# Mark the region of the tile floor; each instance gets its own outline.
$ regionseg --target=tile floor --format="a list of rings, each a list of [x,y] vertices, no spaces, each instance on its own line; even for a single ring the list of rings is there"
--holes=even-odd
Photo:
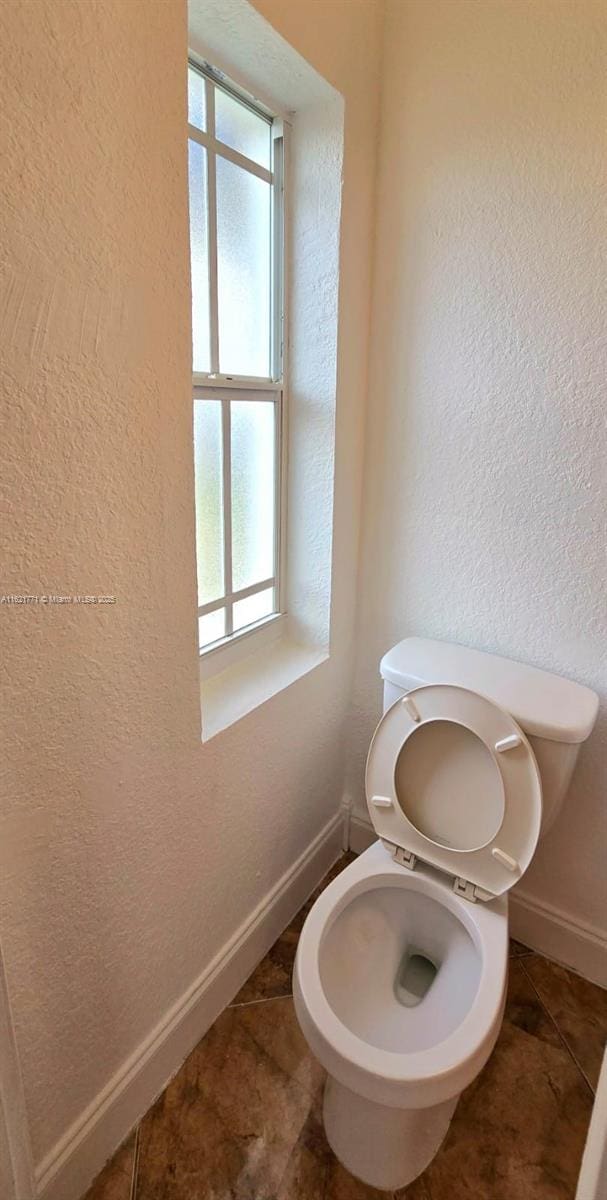
[[[315,896],[350,860],[344,855],[257,968],[230,1006],[222,1013],[143,1120],[89,1190],[85,1200],[386,1200],[387,1195],[355,1181],[335,1160],[324,1137],[321,1114],[323,1072],[311,1056],[297,1026],[291,995],[291,971],[299,933]],[[513,942],[507,1007],[501,1035],[488,1064],[460,1101],[448,1135],[437,1157],[418,1181],[394,1194],[393,1200],[573,1200],[607,1029],[607,992]]]

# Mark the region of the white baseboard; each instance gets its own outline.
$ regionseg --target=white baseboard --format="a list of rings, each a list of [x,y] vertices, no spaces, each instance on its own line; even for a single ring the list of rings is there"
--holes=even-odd
[[[517,890],[509,897],[510,935],[545,956],[558,962],[599,986],[607,987],[607,934],[597,928],[581,922],[554,906],[538,900],[523,890]]]
[[[349,821],[349,847],[354,853],[359,854],[364,852],[373,842],[377,840],[377,835],[369,821],[355,815],[351,814]]]
[[[560,963],[600,986],[607,987],[607,933],[594,927],[579,921],[553,906],[538,900],[526,892],[517,888],[509,897],[509,914],[511,935],[532,949]],[[349,822],[350,849],[361,854],[377,837],[370,823],[363,818],[351,814]]]
[[[183,996],[178,1000],[35,1170],[36,1192],[40,1200],[78,1200],[109,1158],[173,1076],[189,1053],[233,997],[342,851],[343,812],[338,811],[220,951]]]

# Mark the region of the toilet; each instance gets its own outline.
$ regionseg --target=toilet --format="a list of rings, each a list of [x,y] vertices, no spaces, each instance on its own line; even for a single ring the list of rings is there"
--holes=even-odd
[[[336,1156],[353,1175],[377,1189],[393,1190],[407,1185],[427,1167],[445,1137],[459,1097],[488,1060],[499,1033],[506,995],[508,952],[508,891],[527,870],[539,839],[555,819],[567,791],[580,746],[595,725],[599,699],[590,689],[543,671],[465,647],[411,637],[397,644],[381,661],[385,709],[372,740],[367,760],[366,793],[369,815],[378,839],[325,889],[309,913],[301,933],[294,970],[294,1002],[299,1023],[313,1053],[327,1072],[323,1108],[326,1135]]]

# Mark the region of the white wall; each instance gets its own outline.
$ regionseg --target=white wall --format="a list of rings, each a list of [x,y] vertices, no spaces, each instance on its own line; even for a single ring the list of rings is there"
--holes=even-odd
[[[388,647],[410,633],[451,640],[524,660],[587,683],[607,699],[605,359],[600,342],[605,312],[605,113],[607,98],[605,7],[585,0],[571,5],[555,0],[388,0],[367,453],[364,487],[365,525],[360,569],[357,680],[350,744],[348,787],[358,813],[363,815],[362,770],[370,735],[380,710],[379,657]],[[583,752],[566,809],[539,851],[523,883],[526,894],[582,923],[606,929],[607,719],[604,706],[600,722]]]
[[[2,608],[7,685],[0,836],[0,912],[3,945],[35,1161],[39,1164],[145,1038],[336,811],[342,790],[344,721],[351,677],[366,369],[381,9],[371,0],[331,0],[313,9],[265,0],[259,7],[344,95],[346,107],[337,406],[332,651],[329,661],[210,743],[201,745],[196,644],[185,125],[186,9],[181,1],[148,0],[146,8],[119,0],[25,0],[0,8],[0,149],[7,188],[3,232],[4,470],[9,502],[2,583],[4,592],[116,594],[115,606]]]

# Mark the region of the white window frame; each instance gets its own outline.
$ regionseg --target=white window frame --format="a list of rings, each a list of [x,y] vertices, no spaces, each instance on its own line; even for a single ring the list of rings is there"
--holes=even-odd
[[[222,404],[223,544],[224,595],[197,608],[198,617],[226,608],[226,634],[221,639],[199,649],[202,667],[212,675],[238,658],[237,645],[246,653],[253,651],[248,639],[273,638],[286,614],[286,502],[287,396],[285,384],[287,348],[286,281],[285,260],[286,230],[285,178],[287,169],[288,125],[225,78],[222,74],[190,53],[189,66],[202,76],[205,86],[206,124],[214,133],[205,132],[188,123],[188,136],[207,150],[206,176],[209,261],[210,372],[193,372],[193,400],[207,399],[220,400]],[[271,285],[270,352],[271,375],[267,378],[220,374],[219,363],[215,173],[218,154],[271,184]],[[232,587],[231,472],[230,403],[236,399],[272,402],[275,409],[275,509],[274,574],[269,578],[234,592]],[[267,169],[215,138],[215,88],[221,88],[270,123],[272,146],[271,170]],[[233,604],[269,588],[275,588],[276,612],[234,633],[233,627]]]

